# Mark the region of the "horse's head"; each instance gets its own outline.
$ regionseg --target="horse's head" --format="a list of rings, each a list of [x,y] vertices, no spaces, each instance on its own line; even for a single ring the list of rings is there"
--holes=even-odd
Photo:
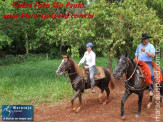
[[[63,56],[62,55],[63,59],[60,64],[56,72],[57,75],[61,75],[65,74],[65,72],[69,70],[70,68],[71,70],[71,63],[72,63],[70,59],[71,59],[70,56]]]
[[[113,73],[114,77],[119,79],[119,78],[123,77],[123,74],[126,73],[127,68],[129,64],[129,62],[128,64],[129,59],[127,55],[128,54],[124,55],[121,55],[117,63],[117,64],[116,68],[115,68]]]

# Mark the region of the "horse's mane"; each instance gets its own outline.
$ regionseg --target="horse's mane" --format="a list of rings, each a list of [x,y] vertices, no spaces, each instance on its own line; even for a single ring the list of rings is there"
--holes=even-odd
[[[136,64],[132,58],[129,58],[131,61],[134,67],[136,66]]]
[[[136,64],[132,58],[128,57],[128,58],[129,59],[135,68]],[[125,55],[121,55],[121,56],[126,57]]]
[[[77,75],[82,76],[83,76],[83,68],[79,67],[76,62],[72,59],[71,58],[68,60],[71,60],[74,66],[75,70],[77,73]]]

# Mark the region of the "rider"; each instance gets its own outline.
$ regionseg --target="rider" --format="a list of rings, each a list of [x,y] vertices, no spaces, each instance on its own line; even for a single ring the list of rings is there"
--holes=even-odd
[[[149,40],[147,39],[152,38],[146,33],[141,35],[143,36],[140,38],[142,41],[142,43],[137,47],[135,55],[135,59],[138,60],[146,62],[146,63],[148,66],[150,70],[151,74],[151,76],[153,84],[149,85],[150,88],[149,89],[151,94],[153,94],[154,84],[155,80],[154,79],[154,75],[152,67],[152,58],[154,58],[155,54],[155,48],[152,44],[148,42]],[[142,52],[142,54],[138,54],[141,52]]]
[[[85,52],[83,57],[80,61],[78,65],[79,66],[86,61],[86,65],[84,67],[85,69],[89,69],[90,75],[91,85],[92,93],[95,93],[95,89],[94,88],[95,82],[94,78],[95,70],[96,69],[95,66],[96,65],[95,62],[96,54],[92,51],[93,45],[90,41],[88,44],[86,44],[87,51]]]

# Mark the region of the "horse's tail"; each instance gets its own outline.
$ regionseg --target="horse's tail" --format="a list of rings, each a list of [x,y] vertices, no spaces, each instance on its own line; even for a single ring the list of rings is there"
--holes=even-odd
[[[108,69],[112,69],[112,60],[111,57],[108,61],[108,66],[107,67]]]
[[[110,76],[111,88],[112,89],[114,89],[115,85],[115,80],[113,76],[112,72],[108,67],[107,70]]]
[[[112,73],[111,68],[112,70],[112,60],[111,57],[108,61],[108,64],[107,69],[109,73],[110,77],[111,87],[111,89],[114,89],[115,85],[115,80]]]

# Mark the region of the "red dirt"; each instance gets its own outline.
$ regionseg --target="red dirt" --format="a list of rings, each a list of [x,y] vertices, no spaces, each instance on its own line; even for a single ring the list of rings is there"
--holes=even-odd
[[[148,104],[149,98],[149,93],[147,89],[144,93],[144,95],[142,105],[142,111],[139,117],[135,119],[135,113],[137,112],[138,106],[138,97],[136,94],[132,94],[127,100],[125,103],[125,120],[122,120],[120,114],[121,99],[123,98],[125,87],[124,89],[124,84],[122,81],[118,81],[117,80],[115,89],[111,91],[108,104],[105,105],[99,104],[98,100],[98,96],[100,92],[100,91],[97,87],[96,89],[96,93],[92,94],[89,89],[83,96],[83,106],[82,110],[78,113],[73,112],[71,109],[70,99],[64,99],[59,102],[54,103],[35,106],[34,111],[34,122],[97,122],[95,121],[102,122],[150,122],[154,122],[156,121],[155,116],[155,98],[153,99],[153,103],[150,109],[147,109],[146,106]],[[161,105],[160,110],[161,114],[160,115],[160,122],[163,122],[163,108]],[[78,105],[78,98],[75,102],[75,105]],[[104,92],[103,98],[105,98],[106,94]]]

